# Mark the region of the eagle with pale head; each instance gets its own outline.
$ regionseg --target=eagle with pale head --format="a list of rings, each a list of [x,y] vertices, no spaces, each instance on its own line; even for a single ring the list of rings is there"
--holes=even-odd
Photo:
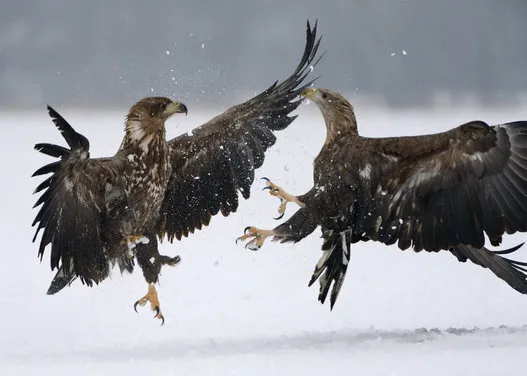
[[[289,220],[269,231],[248,226],[240,240],[247,241],[246,247],[256,251],[262,246],[266,238],[271,237],[281,242],[299,242],[320,226],[323,238],[322,255],[316,266],[309,285],[318,280],[320,284],[318,300],[323,303],[330,293],[330,307],[334,306],[344,281],[351,257],[351,245],[363,241],[373,241],[388,245],[396,244],[402,251],[411,248],[417,252],[449,252],[462,262],[470,261],[488,269],[518,292],[527,294],[527,263],[511,259],[505,256],[517,251],[522,245],[503,250],[493,251],[485,247],[489,243],[494,246],[501,244],[503,235],[527,231],[527,120],[494,125],[489,125],[482,121],[472,121],[441,133],[416,136],[376,138],[363,137],[359,133],[353,106],[344,96],[332,90],[308,87],[300,95],[313,101],[321,111],[326,127],[326,138],[321,151],[314,160],[313,187],[303,195],[295,196],[268,180],[266,188],[282,201],[278,211],[282,217],[289,201],[301,207]]]

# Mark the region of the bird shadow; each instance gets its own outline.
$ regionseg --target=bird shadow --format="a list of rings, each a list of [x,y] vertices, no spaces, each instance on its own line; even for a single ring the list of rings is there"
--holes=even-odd
[[[450,338],[477,336],[486,338],[500,336],[527,334],[527,325],[515,327],[506,326],[482,328],[467,328],[429,329],[423,328],[408,330],[355,330],[347,329],[339,331],[319,332],[308,332],[270,337],[256,337],[241,339],[201,339],[193,341],[183,340],[174,340],[123,348],[98,348],[77,352],[72,356],[85,358],[112,361],[145,360],[161,360],[194,357],[208,358],[212,357],[254,354],[270,354],[283,351],[290,351],[321,350],[325,348],[351,348],[365,346],[372,342],[374,347],[385,343],[408,344],[416,344]]]

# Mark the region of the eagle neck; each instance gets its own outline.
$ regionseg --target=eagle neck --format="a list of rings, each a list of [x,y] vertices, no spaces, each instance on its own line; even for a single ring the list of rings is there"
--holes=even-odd
[[[166,132],[164,124],[164,121],[158,120],[147,122],[136,119],[128,119],[125,126],[125,135],[121,149],[127,149],[140,154],[150,154],[163,151],[165,149],[162,146],[166,144]]]
[[[341,109],[336,110],[332,109],[329,111],[322,111],[326,126],[327,133],[326,136],[325,145],[329,144],[343,136],[349,134],[354,135],[358,135],[357,124],[355,114],[351,108]]]

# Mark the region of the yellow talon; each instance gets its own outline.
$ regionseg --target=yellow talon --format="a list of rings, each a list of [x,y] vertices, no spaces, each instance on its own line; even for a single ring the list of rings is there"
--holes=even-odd
[[[147,294],[139,300],[134,303],[134,309],[137,313],[137,305],[143,306],[149,301],[152,309],[156,313],[154,317],[162,320],[161,326],[165,321],[160,309],[160,305],[158,297],[157,292],[153,283],[149,283],[148,290]]]
[[[247,244],[246,242],[245,248],[255,251],[261,247],[265,241],[267,237],[275,235],[274,234],[273,230],[263,230],[248,226],[244,229],[244,235],[236,239],[236,244],[239,240],[243,241],[251,239]]]
[[[286,192],[280,187],[273,183],[267,178],[261,178],[266,181],[266,187],[263,188],[263,190],[269,190],[269,194],[279,198],[281,202],[279,208],[278,207],[279,216],[274,219],[280,219],[284,216],[288,202],[294,202],[301,206],[302,205],[296,196],[290,194]]]

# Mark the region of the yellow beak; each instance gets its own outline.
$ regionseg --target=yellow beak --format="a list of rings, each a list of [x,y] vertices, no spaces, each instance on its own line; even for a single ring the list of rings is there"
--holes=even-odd
[[[318,89],[313,87],[307,87],[309,88],[305,88],[300,94],[300,96],[304,97],[309,99],[310,98],[318,91]]]
[[[167,115],[171,115],[177,113],[183,113],[187,114],[188,112],[186,105],[180,102],[174,101],[166,107],[165,112]]]

